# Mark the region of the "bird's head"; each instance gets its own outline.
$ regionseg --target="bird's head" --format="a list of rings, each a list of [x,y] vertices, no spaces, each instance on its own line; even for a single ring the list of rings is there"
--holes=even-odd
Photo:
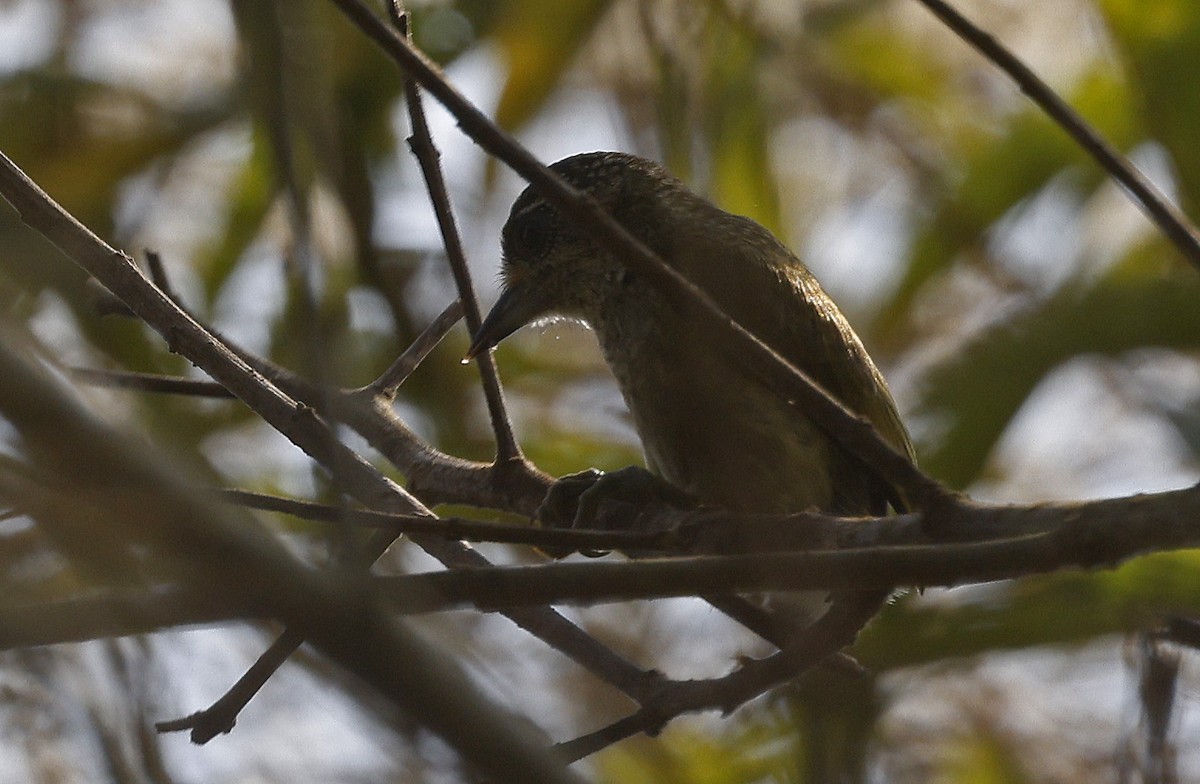
[[[546,317],[558,315],[594,323],[605,303],[613,300],[630,281],[625,266],[539,196],[532,188],[526,188],[514,203],[502,233],[502,294],[475,336],[467,357],[472,357],[491,348],[524,325]],[[665,257],[670,243],[670,222],[662,216],[677,194],[690,196],[682,184],[656,163],[624,153],[597,152],[567,157],[549,168],[573,186],[590,194],[634,236]]]

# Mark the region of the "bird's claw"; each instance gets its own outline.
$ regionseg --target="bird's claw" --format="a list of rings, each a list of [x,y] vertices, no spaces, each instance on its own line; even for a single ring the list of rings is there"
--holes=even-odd
[[[656,517],[646,512],[666,506],[676,509],[687,509],[696,506],[696,499],[643,468],[632,466],[608,473],[593,468],[557,479],[534,516],[539,524],[546,527],[619,531],[644,530],[643,521]],[[570,553],[557,548],[542,548],[553,557],[562,557]],[[608,551],[588,550],[582,553],[591,557],[604,556]]]

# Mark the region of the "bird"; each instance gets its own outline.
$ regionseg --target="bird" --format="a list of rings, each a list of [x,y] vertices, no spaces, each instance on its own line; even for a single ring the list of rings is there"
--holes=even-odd
[[[516,198],[502,232],[501,295],[476,333],[469,356],[490,348],[526,324],[555,316],[584,321],[594,332],[631,414],[651,472],[702,502],[741,512],[792,512],[812,509],[845,516],[879,514],[901,501],[805,412],[779,396],[720,345],[722,336],[711,334],[691,301],[675,301],[640,277],[528,187]],[[593,152],[570,156],[549,167],[571,185],[590,194],[631,234],[708,295],[727,314],[819,384],[849,410],[867,418],[886,440],[915,461],[912,444],[887,384],[852,327],[809,270],[782,242],[754,220],[727,212],[693,192],[656,162],[624,152]]]

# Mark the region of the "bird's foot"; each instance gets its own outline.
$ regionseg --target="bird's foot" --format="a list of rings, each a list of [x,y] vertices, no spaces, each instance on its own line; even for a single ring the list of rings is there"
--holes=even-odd
[[[665,507],[672,509],[692,509],[698,504],[696,499],[643,468],[632,466],[608,473],[592,469],[558,478],[534,516],[543,527],[620,531],[649,531],[650,522],[661,518],[658,514]],[[557,558],[570,554],[557,548],[542,548],[547,554]],[[582,553],[594,557],[605,555],[607,551],[589,550]]]

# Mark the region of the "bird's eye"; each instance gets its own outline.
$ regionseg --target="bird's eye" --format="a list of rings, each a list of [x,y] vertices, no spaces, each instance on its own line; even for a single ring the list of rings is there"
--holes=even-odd
[[[552,240],[551,216],[548,210],[538,209],[522,217],[512,228],[510,238],[516,243],[516,249],[526,256],[535,256],[540,255],[548,249]]]

